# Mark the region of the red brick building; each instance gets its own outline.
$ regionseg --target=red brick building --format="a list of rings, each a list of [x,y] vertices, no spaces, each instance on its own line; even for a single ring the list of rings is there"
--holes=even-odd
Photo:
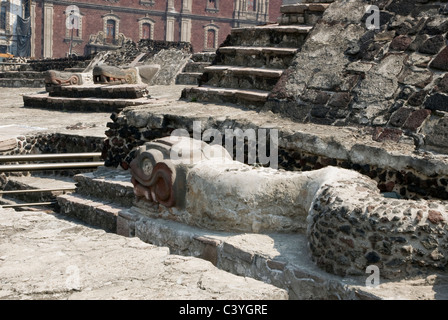
[[[191,42],[195,52],[211,50],[215,50],[225,39],[230,32],[231,28],[275,22],[280,14],[280,7],[283,0],[87,0],[72,1],[66,0],[37,0],[31,2],[31,56],[37,58],[50,57],[54,58],[66,56],[70,52],[80,55],[87,53],[119,46],[125,39],[131,39],[136,42],[141,39],[146,38],[158,40]]]

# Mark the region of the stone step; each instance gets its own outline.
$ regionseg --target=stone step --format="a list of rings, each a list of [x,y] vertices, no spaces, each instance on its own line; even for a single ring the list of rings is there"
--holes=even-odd
[[[37,108],[54,110],[67,111],[98,112],[117,112],[129,106],[133,106],[151,103],[151,100],[147,98],[131,99],[117,99],[95,98],[77,98],[55,97],[50,97],[48,93],[37,93],[39,94],[23,95],[24,107],[31,108]]]
[[[126,237],[134,236],[145,242],[160,246],[168,247],[173,254],[198,257],[209,261],[216,266],[221,269],[234,274],[261,280],[287,290],[291,300],[327,299],[359,300],[372,300],[394,298],[393,293],[386,291],[373,291],[365,286],[366,277],[361,276],[357,277],[344,278],[330,274],[319,268],[312,262],[308,253],[308,242],[305,235],[299,234],[261,234],[216,232],[186,225],[173,221],[151,218],[134,207],[128,210],[120,211],[117,220],[117,233]]]
[[[190,73],[184,72],[179,74],[178,74],[176,78],[176,84],[181,85],[198,85],[199,83],[199,79],[202,75],[204,73]]]
[[[74,180],[70,177],[54,176],[9,176],[7,181],[3,188],[3,191],[38,190],[47,189],[47,191],[38,192],[16,193],[12,194],[8,193],[0,195],[1,200],[7,201],[5,202],[26,203],[52,202],[56,201],[56,197],[60,195],[74,192],[76,185]],[[68,190],[50,191],[50,189],[72,189]]]
[[[277,69],[284,69],[288,68],[298,50],[297,48],[286,48],[264,47],[257,47],[230,46],[226,47],[220,47],[218,50],[216,64],[221,65],[243,66],[250,67],[261,67]]]
[[[51,97],[81,98],[89,98],[122,99],[139,99],[148,95],[148,88],[146,84],[134,84],[112,85],[102,85],[93,84],[89,85],[58,86],[46,88]]]
[[[257,109],[262,107],[266,101],[270,91],[257,90],[226,88],[220,88],[208,86],[202,86],[200,87],[187,88],[183,90],[181,98],[190,101],[212,102],[219,103],[229,103],[241,105],[254,109]]]
[[[191,59],[195,62],[203,62],[212,63],[216,55],[216,52],[197,52],[199,53],[194,53],[191,57]]]
[[[201,84],[217,87],[240,89],[253,89],[267,91],[271,91],[278,81],[284,70],[280,69],[252,68],[247,67],[221,66],[216,65],[214,66],[206,67],[204,74],[201,79]]]
[[[45,87],[45,83],[43,79],[36,79],[16,78],[0,78],[0,87],[18,88],[19,87],[37,88],[41,88]]]
[[[111,202],[96,198],[77,194],[76,192],[72,194],[57,196],[58,208],[59,208],[58,213],[73,218],[77,219],[89,225],[90,226],[100,228],[108,232],[116,233],[117,227],[117,217],[119,212],[126,209],[126,208]]]
[[[211,63],[209,62],[191,62],[186,64],[184,69],[183,72],[186,73],[202,73],[204,72],[204,68],[211,65]]]
[[[106,201],[113,202],[124,207],[128,207],[132,206],[134,199],[134,195],[133,186],[131,182],[131,176],[129,171],[112,169],[105,167],[99,167],[97,171],[75,175],[73,179],[76,181],[76,192],[77,194],[89,197],[94,197]]]
[[[6,72],[0,72],[0,77],[2,82],[4,78],[15,79],[36,79],[43,80],[45,76],[44,72],[30,71],[8,71]]]
[[[231,30],[231,36],[229,40],[229,46],[250,46],[296,48],[300,48],[304,43],[307,35],[312,30],[312,26],[304,26],[298,25],[284,26],[277,24],[269,24],[269,25],[249,27],[245,28],[235,28]]]
[[[328,3],[301,3],[297,4],[283,5],[280,10],[282,14],[278,19],[278,23],[281,25],[315,25],[322,16],[324,12],[330,4]]]
[[[210,66],[205,68],[205,73],[225,73],[235,75],[252,76],[256,76],[270,78],[278,78],[283,74],[284,69],[275,69],[261,68],[247,67],[243,67],[224,65],[216,65]]]

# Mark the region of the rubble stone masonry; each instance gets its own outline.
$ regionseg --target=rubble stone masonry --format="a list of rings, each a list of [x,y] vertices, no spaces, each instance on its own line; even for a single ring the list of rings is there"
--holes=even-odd
[[[271,94],[265,108],[286,116],[297,121],[339,126],[350,125],[359,125],[373,128],[371,135],[374,141],[400,141],[404,136],[411,137],[414,141],[416,148],[444,153],[448,152],[447,115],[447,93],[448,49],[447,44],[448,18],[445,1],[354,1],[337,1],[330,5],[309,36],[301,51],[284,74]],[[373,13],[365,11],[370,4],[379,7],[380,30],[368,30],[365,21]]]

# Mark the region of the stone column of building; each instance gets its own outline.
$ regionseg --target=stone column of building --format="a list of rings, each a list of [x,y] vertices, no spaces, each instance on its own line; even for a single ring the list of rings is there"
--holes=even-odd
[[[36,41],[35,37],[36,29],[36,2],[32,0],[30,9],[31,29],[31,57],[36,57],[35,47],[36,47],[35,41]]]
[[[183,17],[182,15],[181,22],[181,37],[180,41],[186,42],[190,42],[191,40],[191,18]],[[182,14],[191,14],[192,10],[192,0],[183,0],[182,5]]]
[[[53,14],[54,12],[53,7],[53,3],[51,3],[44,1],[44,17],[43,50],[43,57],[46,58],[51,58],[53,55]]]
[[[238,21],[240,18],[241,9],[240,11],[241,6],[241,2],[244,0],[235,0],[234,11],[234,23],[233,27],[238,27],[239,25]]]
[[[174,37],[175,23],[176,18],[175,17],[170,15],[170,13],[175,13],[174,0],[168,0],[167,5],[166,29],[166,33],[165,40],[168,41],[174,41]]]

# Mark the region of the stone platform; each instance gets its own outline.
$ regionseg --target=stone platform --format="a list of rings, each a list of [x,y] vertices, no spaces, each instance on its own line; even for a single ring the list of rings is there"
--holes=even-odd
[[[118,112],[126,107],[133,106],[156,103],[167,99],[171,101],[181,86],[172,91],[164,91],[159,89],[167,86],[158,86],[150,87],[141,84],[133,85],[125,85],[88,85],[60,87],[54,88],[49,92],[39,92],[23,95],[23,106],[26,108],[33,108],[62,111],[93,112],[109,113]]]
[[[28,300],[46,299],[69,300],[168,300],[172,299],[197,300],[239,300],[288,299],[286,291],[254,279],[237,276],[214,267],[211,263],[201,259],[170,254],[168,248],[147,244],[136,238],[127,238],[92,228],[56,215],[47,214],[40,212],[15,212],[14,210],[0,209],[0,299],[5,300],[13,299]]]

